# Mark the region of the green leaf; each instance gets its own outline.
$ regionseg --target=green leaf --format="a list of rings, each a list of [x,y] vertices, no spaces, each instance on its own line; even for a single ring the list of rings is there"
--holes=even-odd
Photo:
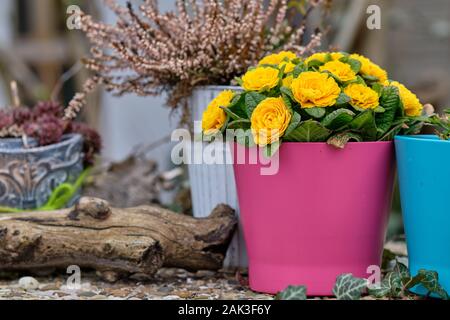
[[[236,130],[235,133],[235,138],[237,143],[246,147],[253,147],[256,145],[254,141],[253,135],[251,130]]]
[[[331,130],[336,130],[341,128],[345,126],[350,123],[353,119],[355,115],[356,114],[347,109],[338,109],[329,114],[323,119],[321,123],[326,127]]]
[[[228,107],[228,109],[240,118],[246,118],[247,116],[246,112],[245,111],[245,97],[246,93],[242,93],[235,95],[230,104]]]
[[[365,140],[372,141],[376,139],[377,135],[377,129],[373,112],[370,109],[356,116],[349,125],[351,129],[357,133],[361,134]]]
[[[326,113],[326,112],[325,108],[320,108],[316,107],[318,108],[305,108],[303,109],[305,113],[306,113],[310,116],[317,119],[321,119]]]
[[[245,97],[245,110],[249,119],[251,116],[254,110],[258,105],[261,102],[267,98],[266,96],[260,93],[254,92],[248,92]]]
[[[291,132],[297,128],[301,120],[301,116],[299,113],[295,112],[293,112],[293,113],[290,125],[288,127],[285,132],[285,135],[289,135]]]
[[[318,122],[313,120],[309,120],[304,122],[303,122],[294,130],[288,135],[285,135],[284,138],[285,140],[295,142],[325,142],[331,133],[331,131],[326,128]]]
[[[292,101],[296,101],[291,89],[286,87],[281,87],[280,89],[281,93],[288,96]]]
[[[249,129],[251,125],[251,121],[247,119],[238,119],[240,120],[236,120],[229,123],[227,127],[229,129]]]
[[[388,86],[382,90],[382,94],[380,98],[380,106],[385,109],[385,112],[376,115],[375,119],[378,130],[378,137],[382,136],[391,128],[396,117],[397,112],[400,105],[400,100],[398,88],[392,86]]]
[[[313,60],[308,63],[308,69],[314,68],[316,69],[325,64],[323,63],[325,62],[322,62],[318,60]]]
[[[336,101],[336,106],[338,107],[342,107],[349,103],[351,100],[351,98],[347,95],[345,93],[341,93]]]
[[[293,110],[292,104],[290,99],[288,95],[282,93],[282,98],[286,106],[289,110],[291,114],[292,115],[294,111]]]
[[[344,149],[348,142],[352,140],[356,141],[357,142],[361,142],[363,141],[362,137],[354,133],[348,132],[344,132],[335,135],[329,138],[327,142],[328,144],[340,149]]]
[[[235,77],[234,80],[238,85],[242,87],[243,85],[243,80],[239,77]]]
[[[285,290],[277,294],[276,299],[277,300],[306,300],[307,298],[307,288],[304,286],[288,286]]]
[[[294,67],[293,75],[294,79],[298,77],[301,73],[306,71],[307,69],[307,67],[305,66],[303,62],[300,62],[302,63],[297,64],[295,68]]]
[[[360,72],[361,68],[361,62],[355,59],[349,58],[346,63],[348,63],[351,67],[351,68],[356,74]]]
[[[362,294],[367,287],[367,281],[368,280],[354,277],[352,274],[343,274],[338,277],[335,285],[333,289],[333,293],[338,300],[359,300]]]
[[[403,285],[402,280],[398,272],[394,271],[387,273],[385,277],[377,287],[370,287],[367,292],[372,296],[379,298],[383,298],[387,297],[392,298],[397,298],[401,296],[403,291]]]
[[[240,116],[235,113],[230,109],[227,107],[221,107],[221,109],[225,111],[225,112],[230,118],[234,120],[238,120],[243,119]]]
[[[437,295],[441,298],[446,300],[450,299],[449,298],[448,294],[439,283],[439,277],[437,272],[422,269],[418,271],[418,276],[419,274],[421,278],[420,280],[420,284],[424,287],[431,293],[433,293]]]
[[[277,141],[264,147],[264,156],[269,159],[274,156],[279,149],[281,145],[281,142],[279,141]]]
[[[364,75],[361,77],[367,82],[379,82],[379,78],[374,76]]]
[[[374,109],[373,108],[374,113],[385,113],[386,111],[386,109],[382,108],[384,107],[379,106],[377,107]]]

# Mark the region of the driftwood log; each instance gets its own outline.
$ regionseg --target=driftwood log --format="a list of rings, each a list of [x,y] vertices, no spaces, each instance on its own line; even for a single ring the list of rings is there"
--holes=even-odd
[[[11,214],[0,214],[0,270],[13,271],[23,271],[42,270],[48,268],[66,268],[71,265],[77,265],[82,268],[92,268],[103,274],[127,275],[136,274],[153,275],[160,267],[174,267],[192,270],[211,270],[221,268],[229,242],[237,223],[233,209],[224,205],[218,206],[207,219],[196,219],[153,206],[146,206],[124,209],[111,208],[108,202],[95,198],[82,198],[75,208],[58,211]]]

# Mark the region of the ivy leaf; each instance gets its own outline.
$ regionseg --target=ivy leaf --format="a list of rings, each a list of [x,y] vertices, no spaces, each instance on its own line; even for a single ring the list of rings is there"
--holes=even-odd
[[[323,119],[321,123],[326,127],[331,130],[336,130],[345,126],[350,123],[353,119],[355,115],[351,110],[345,109],[338,109],[329,114]]]
[[[328,144],[340,149],[344,149],[348,142],[352,140],[356,141],[357,142],[361,142],[363,141],[362,137],[354,133],[348,132],[344,132],[335,135],[328,139],[327,144]]]
[[[394,121],[397,113],[400,106],[400,98],[398,88],[392,86],[388,86],[382,90],[382,94],[380,98],[380,107],[384,108],[385,112],[376,114],[375,119],[378,130],[378,135],[379,139],[382,136],[391,128]]]
[[[266,99],[266,96],[262,94],[255,92],[248,92],[245,96],[245,110],[247,114],[248,118],[251,118],[253,112],[256,107],[257,107],[259,103]]]
[[[347,95],[345,93],[341,93],[336,101],[336,106],[338,107],[342,107],[349,103],[351,100],[351,98]]]
[[[439,280],[438,273],[434,271],[431,271],[422,269],[418,271],[418,275],[420,276],[420,285],[421,285],[427,289],[430,293],[433,293],[437,295],[441,298],[446,300],[450,299],[447,293],[439,283]]]
[[[343,274],[338,277],[335,285],[333,289],[333,293],[338,300],[359,300],[362,294],[367,287],[367,281],[368,280],[354,277],[352,274]]]
[[[365,140],[372,141],[376,139],[377,135],[377,129],[373,112],[370,109],[356,116],[349,125],[351,129],[357,133],[361,134]]]
[[[385,278],[383,279],[378,287],[370,287],[367,292],[372,296],[379,298],[389,297],[390,298],[396,298],[400,297],[403,291],[403,285],[402,280],[398,272],[393,271],[386,274]]]
[[[293,112],[293,114],[290,125],[288,127],[286,130],[285,135],[289,135],[291,132],[297,128],[301,120],[301,116],[299,113],[295,112]]]
[[[274,156],[279,149],[281,145],[281,142],[279,141],[277,141],[264,147],[264,156],[269,159]]]
[[[318,108],[304,108],[303,110],[310,116],[317,119],[321,119],[326,113],[326,112],[325,108],[321,108],[317,107]]]
[[[326,128],[318,122],[313,120],[309,120],[304,122],[303,122],[294,130],[288,135],[285,135],[284,139],[288,141],[297,142],[321,142],[326,141],[331,133],[331,131]]]
[[[277,300],[306,300],[307,298],[307,288],[304,286],[288,286],[285,290],[277,294],[276,299]]]

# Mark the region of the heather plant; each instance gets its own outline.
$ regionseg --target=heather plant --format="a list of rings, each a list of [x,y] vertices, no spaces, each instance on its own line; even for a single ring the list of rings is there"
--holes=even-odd
[[[156,0],[143,0],[137,7],[128,2],[125,7],[119,5],[113,0],[105,0],[106,4],[114,11],[118,21],[113,25],[95,21],[91,16],[82,14],[81,25],[92,45],[91,55],[83,61],[87,68],[93,71],[94,75],[86,89],[92,88],[92,84],[103,84],[107,90],[119,95],[127,93],[135,93],[142,96],[159,94],[165,90],[168,94],[168,105],[174,109],[182,108],[185,122],[189,114],[187,100],[195,87],[205,85],[229,85],[235,77],[243,73],[268,53],[283,50],[290,50],[300,55],[306,54],[320,45],[321,32],[315,33],[308,44],[304,44],[306,18],[311,11],[323,3],[328,5],[330,1],[316,0],[303,1],[305,10],[303,25],[293,28],[288,22],[288,0],[278,0],[263,1],[255,0],[176,0],[176,11],[160,12]],[[71,118],[74,114],[71,110],[80,108],[85,98],[81,95],[66,112],[66,118]]]

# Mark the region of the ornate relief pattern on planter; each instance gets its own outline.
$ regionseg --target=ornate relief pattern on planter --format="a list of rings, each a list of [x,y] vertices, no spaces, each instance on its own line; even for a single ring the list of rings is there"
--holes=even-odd
[[[36,147],[36,141],[30,140],[30,149],[24,149],[22,143],[21,139],[0,139],[0,205],[16,208],[27,209],[32,209],[44,205],[55,188],[65,182],[74,182],[81,173],[83,169],[82,138],[80,135],[66,135],[62,142],[48,146],[42,147]]]

